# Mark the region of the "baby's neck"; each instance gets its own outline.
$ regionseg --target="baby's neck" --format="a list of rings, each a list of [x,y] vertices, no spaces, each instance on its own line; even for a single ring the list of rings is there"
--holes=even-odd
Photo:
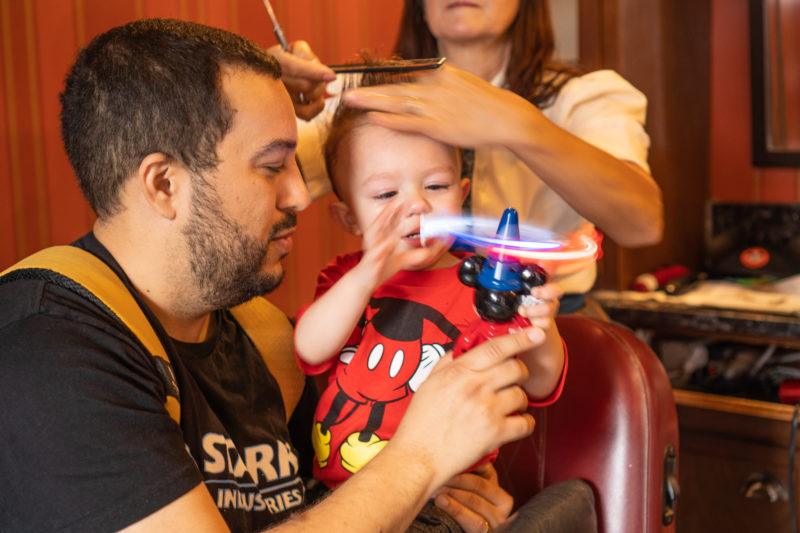
[[[445,252],[435,263],[425,269],[426,270],[432,270],[449,268],[459,263],[462,260],[449,252]]]

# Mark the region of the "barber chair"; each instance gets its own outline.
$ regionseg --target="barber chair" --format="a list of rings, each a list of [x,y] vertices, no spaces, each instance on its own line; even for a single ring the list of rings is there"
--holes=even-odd
[[[674,513],[678,490],[677,479],[678,424],[671,386],[660,362],[651,349],[624,326],[583,316],[561,314],[556,321],[568,349],[569,365],[563,396],[552,406],[530,410],[536,419],[536,428],[532,436],[502,447],[496,464],[501,485],[515,497],[516,504],[537,500],[560,482],[577,479],[585,481],[593,493],[597,530],[602,533],[642,533],[674,531]],[[545,487],[549,489],[530,500]]]

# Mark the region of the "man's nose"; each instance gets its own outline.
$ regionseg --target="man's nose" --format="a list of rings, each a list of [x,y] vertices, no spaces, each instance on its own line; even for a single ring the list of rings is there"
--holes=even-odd
[[[302,211],[311,203],[310,195],[307,187],[304,181],[297,161],[294,159],[287,169],[279,186],[280,188],[277,199],[277,205],[278,209],[283,210]]]

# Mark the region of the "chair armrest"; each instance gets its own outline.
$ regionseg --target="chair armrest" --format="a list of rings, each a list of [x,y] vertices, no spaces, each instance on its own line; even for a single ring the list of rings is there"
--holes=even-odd
[[[503,533],[525,532],[530,533],[559,533],[574,532],[591,533],[597,531],[597,515],[594,496],[591,486],[585,481],[578,479],[571,479],[547,487],[522,505],[507,526],[499,529]]]

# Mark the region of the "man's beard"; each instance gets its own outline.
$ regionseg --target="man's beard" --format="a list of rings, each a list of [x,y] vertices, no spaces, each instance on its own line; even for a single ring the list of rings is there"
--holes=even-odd
[[[220,199],[212,184],[200,177],[194,187],[191,218],[183,231],[190,252],[190,266],[203,304],[218,309],[234,307],[255,297],[270,292],[279,286],[283,278],[283,271],[276,275],[261,271],[267,255],[270,242],[277,233],[296,226],[296,213],[289,211],[282,220],[272,227],[267,242],[262,242],[247,234],[244,228],[222,212]]]

